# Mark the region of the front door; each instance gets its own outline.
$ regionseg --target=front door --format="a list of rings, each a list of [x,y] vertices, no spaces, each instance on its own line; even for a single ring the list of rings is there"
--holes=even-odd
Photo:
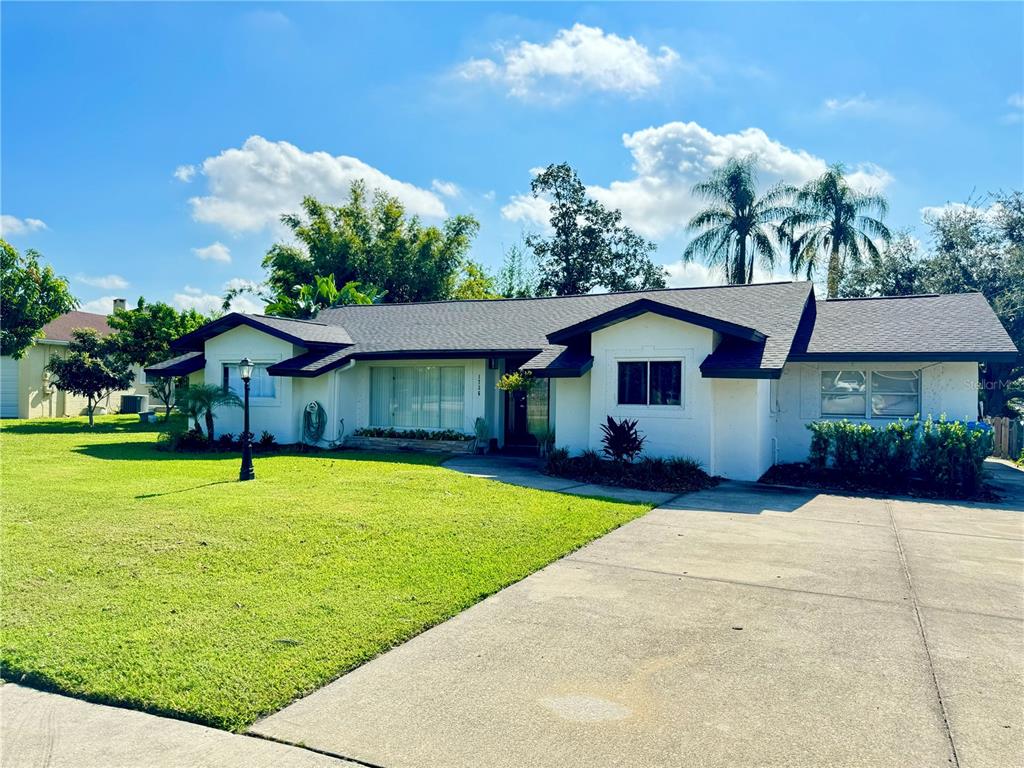
[[[543,436],[548,431],[549,417],[549,380],[545,378],[536,380],[532,389],[528,392],[517,391],[505,394],[505,447],[511,451],[520,450],[532,453],[537,450],[539,436]]]

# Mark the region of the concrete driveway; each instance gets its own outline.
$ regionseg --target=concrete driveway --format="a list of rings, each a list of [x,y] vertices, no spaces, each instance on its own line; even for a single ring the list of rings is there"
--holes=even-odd
[[[450,766],[644,766],[948,766],[1008,768],[1024,762],[1024,475],[999,464],[992,468],[1008,497],[998,505],[956,505],[793,492],[732,483],[670,502],[436,627],[254,726],[253,733],[387,768]]]

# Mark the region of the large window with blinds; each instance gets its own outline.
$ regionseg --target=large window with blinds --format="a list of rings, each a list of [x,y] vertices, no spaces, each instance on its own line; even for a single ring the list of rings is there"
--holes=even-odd
[[[373,366],[371,370],[370,416],[371,426],[411,429],[464,429],[464,409],[465,369],[461,366]]]

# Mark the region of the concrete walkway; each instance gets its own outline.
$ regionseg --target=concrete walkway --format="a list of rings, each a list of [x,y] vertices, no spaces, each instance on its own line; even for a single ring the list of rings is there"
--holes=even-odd
[[[359,768],[355,764],[318,754],[312,751],[135,711],[101,705],[5,683],[0,689],[0,765],[7,768]]]
[[[607,766],[649,768],[684,766],[950,766],[974,768],[1024,766],[1024,486],[1017,470],[994,464],[993,472],[1008,494],[1004,503],[987,505],[858,498],[731,484],[675,499],[256,724],[252,732],[390,768],[433,766]]]

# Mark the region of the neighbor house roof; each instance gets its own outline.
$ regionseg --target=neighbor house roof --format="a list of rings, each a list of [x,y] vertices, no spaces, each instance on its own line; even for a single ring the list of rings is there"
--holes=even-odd
[[[854,360],[858,359],[912,361],[1013,361],[1018,356],[1018,350],[983,295],[979,293],[831,300],[816,301],[814,315],[804,319],[790,355],[790,360]]]
[[[113,331],[108,324],[106,315],[77,311],[72,311],[62,315],[42,327],[43,338],[37,341],[44,343],[48,342],[69,343],[72,338],[72,330],[84,328],[92,329],[105,336]]]
[[[176,341],[175,350],[201,352],[206,339],[244,324],[301,346],[296,355],[269,367],[272,375],[314,377],[355,360],[407,358],[514,357],[524,360],[523,368],[542,376],[580,376],[592,366],[590,337],[593,332],[644,313],[654,313],[709,328],[722,336],[719,345],[699,366],[704,377],[778,378],[786,361],[843,359],[902,360],[1010,360],[1018,353],[986,300],[980,294],[827,301],[816,301],[809,281],[733,286],[722,286],[541,298],[344,306],[322,310],[313,322],[258,315],[229,314]]]
[[[175,350],[202,349],[206,340],[239,326],[245,325],[301,346],[331,346],[348,345],[353,342],[345,328],[335,323],[328,323],[318,320],[301,320],[258,314],[246,314],[233,312],[219,318],[176,340],[172,346]]]

